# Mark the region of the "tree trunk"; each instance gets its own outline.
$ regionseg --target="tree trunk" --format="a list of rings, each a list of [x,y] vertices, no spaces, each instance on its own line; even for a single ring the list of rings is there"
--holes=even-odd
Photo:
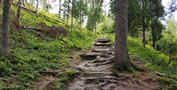
[[[146,1],[142,0],[142,24],[143,36],[143,45],[145,48],[146,44],[146,36],[145,35],[146,33],[145,30],[146,32],[145,27],[145,19],[144,12],[145,2]]]
[[[118,70],[123,70],[129,68],[130,61],[129,59],[128,50],[127,43],[128,27],[128,0],[117,0],[115,1],[118,6],[117,8],[116,23],[116,28],[115,43],[115,50],[114,67]]]
[[[146,40],[145,31],[144,20],[143,21],[143,27],[142,25],[143,29],[143,47],[146,47]]]
[[[38,12],[39,2],[39,0],[36,0],[37,4],[36,2],[36,14]]]
[[[28,0],[23,0],[22,4],[23,2],[23,6],[27,6],[26,5],[28,2]]]
[[[80,10],[80,31],[82,27],[82,12]]]
[[[66,16],[66,9],[65,4],[66,6],[66,1],[64,1],[64,5],[63,12],[63,20],[65,20]]]
[[[94,27],[95,30],[95,34],[97,31],[97,22],[95,20],[95,26],[94,24],[95,29]]]
[[[4,56],[8,56],[9,54],[9,50],[8,37],[8,33],[9,27],[10,21],[9,23],[10,18],[11,4],[11,0],[4,0],[3,14],[2,27],[2,55]]]
[[[59,16],[61,16],[61,5],[62,7],[61,3],[62,4],[61,0],[59,0]]]
[[[157,29],[152,29],[152,45],[154,49],[157,49],[157,45],[156,44],[157,38],[155,30]]]
[[[67,30],[69,25],[69,20],[70,8],[69,3],[70,5],[70,0],[68,0],[67,11]]]
[[[74,13],[73,9],[74,7],[74,0],[72,0],[72,6],[71,19],[71,32],[73,28],[73,23],[74,17],[73,19]]]
[[[3,4],[4,0],[0,0],[0,4],[4,5]],[[13,0],[13,1],[14,1],[15,0]]]
[[[22,0],[22,6],[26,6],[25,0]]]
[[[28,4],[28,0],[24,0],[25,5],[27,2]]]
[[[49,9],[50,2],[48,1],[50,0],[47,0],[47,11],[49,12],[50,7]]]
[[[20,21],[21,11],[22,7],[21,9],[22,0],[19,0],[17,5],[18,5],[17,13],[16,17],[16,21],[20,26]]]
[[[153,29],[152,27],[152,33],[151,31],[152,35],[152,40],[153,48],[157,50],[157,44],[156,43],[158,39],[157,30],[158,27],[156,25]],[[158,18],[156,17],[154,22],[157,24],[158,22]]]

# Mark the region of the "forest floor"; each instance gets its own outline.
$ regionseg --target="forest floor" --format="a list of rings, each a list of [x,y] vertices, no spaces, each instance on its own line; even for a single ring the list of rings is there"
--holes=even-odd
[[[157,90],[161,89],[161,87],[157,80],[156,80],[158,76],[154,73],[149,71],[144,67],[144,63],[139,60],[135,58],[132,58],[131,61],[140,69],[133,72],[121,72],[117,71],[112,68],[113,58],[114,52],[113,54],[114,45],[110,43],[110,40],[106,39],[98,39],[93,46],[94,47],[90,50],[81,54],[78,56],[74,56],[72,60],[71,61],[71,66],[74,68],[76,68],[81,72],[74,78],[75,79],[71,81],[66,89],[69,90]]]

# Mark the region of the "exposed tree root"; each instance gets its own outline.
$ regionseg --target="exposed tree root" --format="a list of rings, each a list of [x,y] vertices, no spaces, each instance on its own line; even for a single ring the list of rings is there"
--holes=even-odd
[[[132,60],[130,63],[131,68],[138,71],[132,73],[128,72],[113,71],[114,69],[112,68],[113,58],[114,58],[111,49],[112,51],[114,47],[110,47],[106,44],[104,43],[109,43],[109,41],[108,40],[100,39],[101,40],[97,40],[96,43],[103,43],[98,47],[96,47],[97,50],[101,50],[99,52],[97,51],[91,51],[91,53],[99,53],[99,55],[95,55],[96,57],[96,58],[89,61],[83,61],[82,63],[77,66],[76,66],[79,71],[80,69],[81,74],[74,79],[69,85],[67,89],[70,90],[154,90],[158,86],[158,82],[155,82],[157,81],[153,79],[156,77],[151,77],[156,75],[153,75],[151,73],[145,72],[144,65],[143,63],[137,60]],[[103,50],[106,48],[107,48],[107,50]],[[103,45],[105,46],[100,46]]]

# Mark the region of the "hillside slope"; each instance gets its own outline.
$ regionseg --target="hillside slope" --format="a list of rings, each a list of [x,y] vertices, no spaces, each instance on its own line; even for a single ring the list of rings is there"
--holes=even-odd
[[[71,76],[75,74],[75,70],[65,70],[66,68],[64,67],[68,67],[69,63],[69,54],[74,53],[72,52],[83,50],[88,48],[91,47],[91,43],[92,43],[96,36],[94,33],[87,31],[83,29],[82,32],[75,26],[74,30],[73,31],[69,31],[70,28],[67,29],[65,22],[66,21],[61,21],[58,17],[58,16],[43,11],[40,13],[36,14],[26,10],[23,10],[21,14],[21,24],[22,28],[17,30],[17,26],[14,21],[15,17],[16,7],[12,6],[11,21],[12,19],[10,34],[10,51],[11,53],[9,57],[0,57],[0,89],[10,89],[21,90],[27,88],[35,88],[34,86],[37,81],[43,76],[50,76],[54,73],[55,73],[56,77],[64,81],[68,81],[70,77],[66,75]],[[63,83],[62,83],[58,85],[62,87],[63,87]],[[56,70],[58,71],[61,70],[62,72],[53,72]],[[52,31],[54,26],[55,27],[56,27],[54,31]],[[0,14],[0,17],[2,17],[2,14]],[[2,12],[2,8],[0,9],[1,11],[0,12]],[[28,28],[30,29],[25,29]],[[60,77],[57,76],[59,75]]]

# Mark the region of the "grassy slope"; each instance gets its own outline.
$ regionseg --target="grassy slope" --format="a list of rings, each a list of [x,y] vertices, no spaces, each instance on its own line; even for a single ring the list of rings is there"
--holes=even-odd
[[[80,50],[85,49],[91,47],[91,42],[95,39],[95,35],[90,32],[84,31],[81,33],[76,29],[67,37],[64,38],[64,42],[59,39],[52,39],[52,42],[51,40],[39,38],[36,34],[36,33],[29,30],[25,30],[15,31],[11,30],[11,35],[10,33],[11,39],[11,57],[7,58],[0,57],[0,88],[8,87],[9,88],[24,88],[33,85],[33,81],[40,77],[40,71],[44,71],[50,69],[61,69],[68,65],[69,62],[67,58],[69,54],[70,53],[75,50]],[[176,69],[177,69],[177,65],[175,63],[171,66],[167,66],[168,58],[168,56],[153,49],[149,46],[146,47],[148,48],[143,48],[143,46],[140,39],[134,38],[129,38],[129,52],[132,57],[137,57],[141,60],[142,60],[147,63],[146,64],[145,66],[149,68],[150,70],[157,71],[163,73],[165,73],[168,77],[158,79],[164,84],[165,88],[176,90],[177,86],[177,83],[175,78],[177,74]],[[33,14],[31,14],[23,10],[22,15],[22,24],[25,25],[29,25],[36,26],[38,22],[39,23],[42,22],[49,26],[58,25],[62,26],[66,26],[66,24],[54,21],[55,20],[48,19],[44,16]],[[69,79],[68,77],[75,73],[76,72],[70,71],[66,71],[62,76],[62,77],[64,81]],[[49,17],[57,19],[59,18],[55,16],[47,13],[48,12],[44,12],[42,13],[46,15]],[[56,82],[59,88],[62,86],[60,82]],[[106,35],[109,37],[113,39],[114,35]],[[3,84],[5,83],[6,85]]]
[[[138,38],[134,38],[130,37],[128,39],[128,45],[130,57],[134,58],[138,58],[138,59],[143,61],[144,63],[145,61],[145,67],[146,67],[151,71],[155,72],[159,72],[163,74],[165,74],[165,76],[164,77],[160,77],[158,80],[161,82],[164,87],[165,88],[169,90],[177,90],[177,62],[174,61],[171,65],[168,65],[168,55],[165,54],[161,52],[155,50],[149,45],[147,45],[145,49],[143,46],[143,43],[141,42],[142,40]],[[106,34],[106,36],[110,38],[114,41],[115,40],[114,38],[114,34]]]
[[[146,64],[144,65],[152,71],[157,72],[159,72],[165,74],[165,76],[164,77],[160,77],[159,80],[164,86],[164,88],[166,88],[172,90],[176,90],[177,88],[177,71],[176,73],[177,69],[177,62],[173,62],[173,64],[172,65],[168,65],[168,55],[165,54],[158,51],[154,50],[151,46],[147,45],[146,48],[144,48],[142,43],[141,40],[142,39],[134,38],[129,37],[128,43],[130,55],[137,57],[141,58],[139,59],[145,62]]]
[[[35,80],[40,77],[40,72],[42,71],[46,71],[52,69],[62,69],[66,67],[69,64],[68,55],[74,51],[82,50],[91,47],[91,43],[92,43],[96,36],[92,33],[85,30],[79,31],[79,29],[75,28],[76,29],[71,32],[70,32],[68,36],[63,38],[63,40],[56,38],[56,39],[48,37],[47,39],[41,38],[36,34],[36,32],[29,30],[12,30],[11,28],[10,35],[11,53],[10,57],[0,57],[0,89],[4,88],[15,89],[22,89],[24,88],[33,86]],[[41,22],[46,24],[48,26],[60,26],[65,27],[66,25],[64,21],[64,23],[58,22],[54,20],[53,19],[59,19],[57,16],[50,14],[46,12],[41,13],[45,15],[33,14],[26,11],[22,11],[22,25],[24,25],[29,26],[27,25],[37,26],[37,24]],[[64,74],[62,78],[66,80],[70,79],[67,75],[71,76],[75,72],[71,70],[72,71],[67,71],[62,74]],[[15,12],[16,11],[15,7],[13,7],[13,11]],[[13,16],[12,14],[12,19],[14,19]]]

